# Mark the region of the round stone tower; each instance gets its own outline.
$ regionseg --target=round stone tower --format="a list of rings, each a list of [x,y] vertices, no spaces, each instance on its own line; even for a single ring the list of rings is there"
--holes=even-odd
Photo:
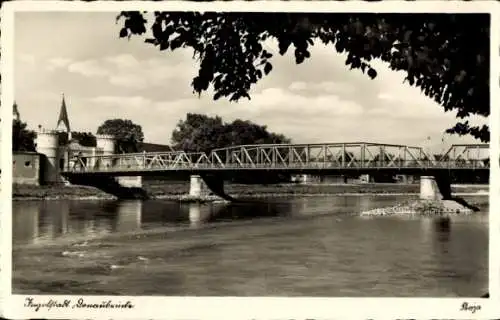
[[[62,181],[59,172],[59,147],[58,132],[54,130],[50,130],[40,129],[37,133],[36,144],[36,148],[38,153],[43,154],[45,157],[44,161],[42,161],[42,182],[47,183],[56,183]]]
[[[96,135],[96,144],[97,148],[102,150],[102,156],[111,155],[115,153],[116,138],[112,135],[106,135],[102,134],[104,135]],[[111,159],[108,159],[104,158],[106,159],[102,159],[102,164],[105,168],[106,167],[111,165]]]

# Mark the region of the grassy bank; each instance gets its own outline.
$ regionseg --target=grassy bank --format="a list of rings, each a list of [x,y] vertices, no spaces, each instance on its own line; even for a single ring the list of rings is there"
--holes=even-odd
[[[228,194],[235,196],[246,197],[260,195],[286,195],[323,194],[333,194],[354,193],[358,194],[377,193],[385,194],[390,193],[415,193],[419,192],[419,185],[379,184],[322,184],[311,184],[307,185],[299,184],[258,185],[230,184],[226,184],[225,189]],[[153,196],[174,195],[181,195],[189,193],[189,184],[168,184],[153,183],[144,185],[149,194]]]
[[[419,191],[419,184],[312,184],[308,185],[296,184],[264,185],[255,185],[227,184],[225,188],[226,192],[231,195],[238,198],[247,198],[310,195],[355,194],[417,194]],[[13,185],[13,198],[17,200],[28,199],[112,199],[114,197],[95,188],[83,186],[43,186]],[[189,200],[186,196],[189,191],[189,182],[157,181],[145,181],[142,186],[152,198],[159,198],[177,200]],[[453,192],[466,193],[474,193],[480,190],[486,191],[489,186],[481,185],[460,185],[452,187]],[[206,200],[210,200],[209,196]]]
[[[46,200],[69,199],[114,199],[114,197],[96,188],[83,186],[43,186],[21,185],[13,185],[12,191],[14,200]]]

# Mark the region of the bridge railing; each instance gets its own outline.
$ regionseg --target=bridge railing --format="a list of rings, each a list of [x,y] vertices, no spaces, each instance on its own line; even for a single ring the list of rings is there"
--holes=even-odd
[[[281,164],[271,164],[259,163],[255,164],[245,163],[211,163],[204,160],[194,161],[188,157],[178,158],[147,159],[130,156],[124,157],[118,157],[109,156],[96,159],[89,158],[84,161],[80,159],[74,163],[68,171],[75,172],[101,172],[132,171],[152,171],[175,170],[201,170],[205,169],[216,170],[255,169],[264,170],[262,169],[273,170],[279,169],[288,170],[343,169],[372,169],[377,170],[392,169],[396,170],[401,169],[482,169],[489,168],[489,164],[482,160],[454,161],[432,161],[428,160],[414,161],[401,161],[397,162],[389,161],[381,161],[377,162],[369,161],[357,161],[346,164],[340,164],[337,162],[330,162],[312,161],[305,163],[296,162]]]

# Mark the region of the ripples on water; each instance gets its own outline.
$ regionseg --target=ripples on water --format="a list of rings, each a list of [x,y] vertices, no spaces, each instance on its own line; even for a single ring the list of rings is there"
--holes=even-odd
[[[488,290],[488,208],[472,216],[455,217],[451,220],[384,218],[361,219],[358,212],[390,205],[409,197],[337,196],[273,200],[259,203],[233,204],[216,203],[204,205],[157,201],[77,201],[13,202],[13,238],[14,290],[20,292],[46,292],[96,294],[161,295],[193,295],[342,296],[479,296]],[[152,234],[150,239],[138,239],[133,235]],[[84,240],[96,239],[88,248]],[[36,276],[44,270],[45,277]],[[80,242],[81,246],[73,246],[73,242]]]

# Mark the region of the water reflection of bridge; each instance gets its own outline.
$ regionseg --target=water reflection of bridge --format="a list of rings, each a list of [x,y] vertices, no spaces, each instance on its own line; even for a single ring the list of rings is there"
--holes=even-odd
[[[43,202],[35,201],[14,203],[13,210],[13,235],[14,243],[34,243],[66,237],[91,237],[114,233],[126,233],[160,226],[193,227],[198,227],[207,222],[215,221],[219,218],[230,220],[236,218],[231,213],[231,206],[224,203],[205,205],[195,203],[189,204],[181,204],[173,202],[152,201],[144,202],[136,200],[118,201],[100,203],[94,202],[48,201]]]
[[[377,207],[385,206],[384,201],[392,201],[390,197],[331,197],[323,204],[319,204],[316,198],[303,198],[292,200],[265,202],[243,203],[180,204],[176,202],[160,201],[140,201],[136,200],[124,201],[91,202],[69,201],[38,201],[14,202],[13,209],[13,237],[14,243],[32,243],[54,240],[60,238],[91,238],[113,233],[125,233],[160,227],[189,228],[197,228],[207,223],[229,222],[239,220],[245,220],[268,217],[279,217],[291,215],[298,216],[314,216],[335,213],[336,218],[346,215],[350,215]],[[426,229],[424,222],[421,226]]]
[[[197,228],[207,223],[228,222],[232,221],[286,215],[290,212],[305,212],[309,211],[309,206],[300,204],[294,205],[286,202],[272,203],[257,203],[234,204],[220,202],[208,204],[167,202],[168,201],[147,201],[132,200],[128,201],[90,202],[55,201],[38,202],[40,201],[14,203],[13,210],[13,235],[14,243],[35,243],[45,241],[50,241],[60,238],[91,238],[113,233],[125,233],[160,227],[189,228]]]

